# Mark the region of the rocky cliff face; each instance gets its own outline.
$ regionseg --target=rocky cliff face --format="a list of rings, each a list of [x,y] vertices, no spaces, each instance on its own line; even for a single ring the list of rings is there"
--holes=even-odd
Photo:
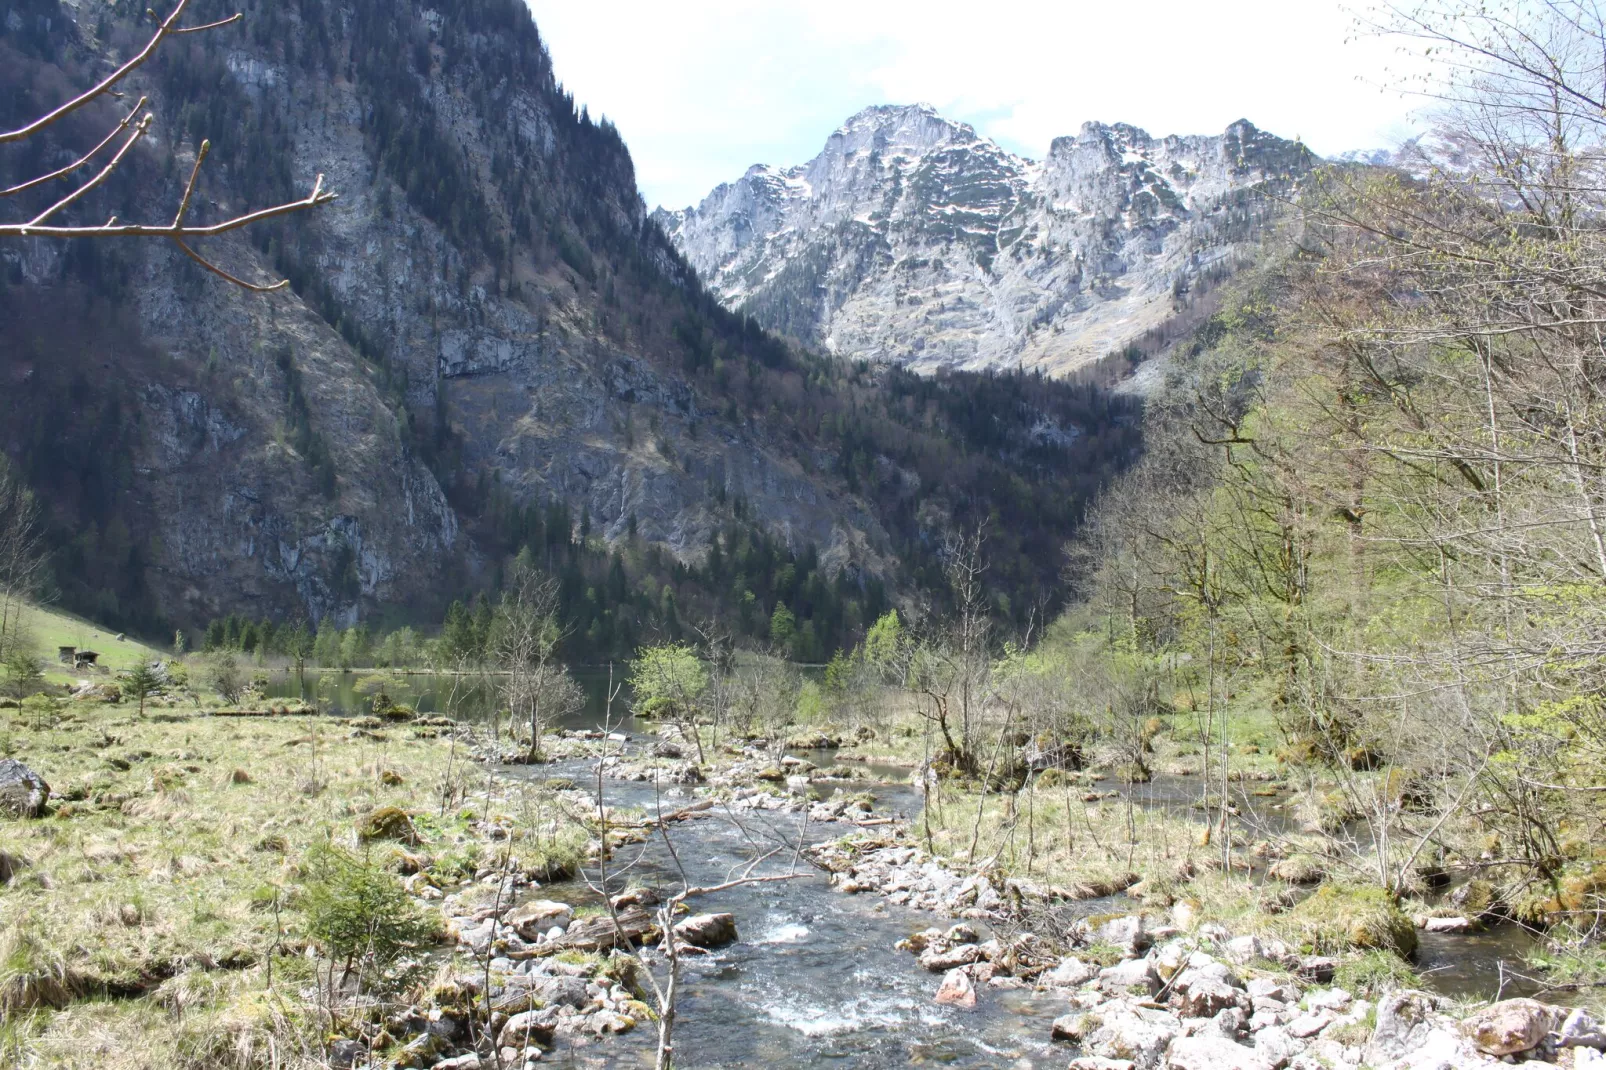
[[[350,620],[379,606],[436,603],[486,565],[471,534],[474,502],[563,500],[609,538],[634,522],[643,538],[694,560],[737,499],[757,522],[799,548],[812,543],[833,566],[879,571],[888,567],[887,535],[859,501],[757,423],[699,393],[679,372],[689,336],[706,340],[730,329],[644,210],[626,149],[610,126],[593,123],[559,87],[528,12],[518,0],[471,0],[435,8],[407,0],[331,0],[293,5],[247,0],[244,23],[169,43],[129,88],[150,95],[160,120],[153,146],[104,197],[87,198],[82,216],[164,217],[202,136],[215,140],[195,218],[204,220],[303,193],[319,171],[341,199],[312,216],[212,242],[207,253],[247,279],[292,278],[294,290],[265,297],[236,290],[160,246],[85,251],[66,245],[21,243],[2,249],[7,340],[7,355],[15,419],[0,439],[55,507],[97,517],[94,492],[66,494],[40,458],[85,440],[83,397],[120,406],[119,458],[79,458],[85,470],[116,469],[117,491],[98,505],[128,531],[129,559],[169,618],[190,623],[224,612]],[[40,113],[149,36],[126,7],[19,0],[0,13],[0,123]],[[81,148],[111,115],[110,108],[59,129],[34,155],[0,160],[0,179]],[[191,21],[220,19],[241,6],[194,0]],[[43,423],[23,417],[47,403],[69,414]],[[32,311],[44,304],[60,310],[43,325]]]
[[[1024,160],[925,106],[871,108],[849,119],[813,161],[787,169],[758,165],[736,182],[718,187],[698,207],[655,214],[675,243],[724,300],[770,326],[848,357],[897,362],[925,371],[941,368],[1037,368],[1059,375],[1121,348],[1165,321],[1188,290],[1229,271],[1249,252],[1276,205],[1265,194],[1285,194],[1316,161],[1305,148],[1237,121],[1220,136],[1155,138],[1131,126],[1088,123],[1077,136],[1058,138],[1043,162]]]

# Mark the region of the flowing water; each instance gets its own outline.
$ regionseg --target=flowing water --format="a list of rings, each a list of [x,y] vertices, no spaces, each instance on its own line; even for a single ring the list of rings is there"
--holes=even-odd
[[[742,886],[696,901],[698,911],[729,911],[736,916],[742,940],[685,966],[677,1047],[684,1067],[896,1067],[916,1065],[1029,1068],[1063,1065],[1069,1052],[1048,1042],[1049,1022],[1067,1008],[1063,1000],[1020,991],[983,990],[973,1011],[936,1006],[932,1000],[941,978],[919,968],[913,956],[892,946],[911,932],[952,921],[896,906],[875,895],[848,896],[829,890],[826,876],[800,861],[800,879]],[[692,820],[673,826],[673,854],[659,836],[619,854],[630,869],[614,879],[679,889],[682,869],[692,885],[720,884],[761,849],[798,844],[800,817],[760,811]],[[1534,984],[1511,977],[1533,945],[1534,935],[1515,924],[1499,924],[1477,934],[1421,934],[1416,965],[1428,989],[1463,1000],[1543,994]],[[427,713],[451,709],[464,720],[485,716],[492,707],[494,692],[483,682],[417,673],[384,678],[390,697]],[[373,700],[359,673],[311,673],[270,677],[269,698],[303,698],[336,715],[365,713]],[[607,702],[610,680],[606,669],[575,672],[587,695],[587,707],[557,727],[598,728],[606,715],[614,729],[635,735],[649,730],[626,715],[628,694]],[[1142,808],[1187,811],[1200,800],[1198,776],[1163,776],[1128,787],[1107,780],[1099,789],[1120,789]],[[1241,830],[1255,837],[1283,832],[1290,826],[1286,795],[1255,796],[1258,785],[1233,786]],[[577,1066],[651,1065],[652,1031],[646,1030],[563,1055]],[[915,816],[922,802],[897,767],[873,766],[867,770],[884,782],[844,786],[876,793],[878,808]],[[607,781],[609,806],[655,806],[650,785]],[[589,763],[569,762],[546,767],[509,769],[509,776],[592,778]],[[542,894],[584,902],[591,892],[578,883],[547,888]],[[806,843],[841,836],[846,826],[818,825],[801,830]],[[1081,904],[1090,913],[1137,907],[1119,898]],[[790,848],[756,871],[770,875],[791,869]],[[831,752],[801,753],[822,768],[835,763]],[[691,796],[664,794],[665,810],[687,804]]]
[[[1049,1021],[1066,1009],[1063,1001],[1021,992],[984,991],[974,1011],[940,1007],[931,1002],[941,978],[919,968],[912,954],[894,949],[895,942],[930,925],[949,923],[870,895],[848,896],[830,890],[825,875],[801,860],[798,880],[746,885],[696,899],[693,910],[735,914],[742,940],[684,965],[677,1032],[677,1064],[689,1068],[814,1067],[882,1068],[937,1064],[954,1067],[1061,1067],[1067,1054],[1049,1043]],[[800,834],[807,843],[837,837],[847,829],[838,824],[803,827],[800,815],[743,811],[738,822],[720,814],[672,825],[673,855],[660,837],[619,851],[613,865],[629,868],[609,882],[615,888],[628,881],[677,891],[684,876],[693,886],[719,884],[740,872],[756,850],[783,849],[754,875],[789,873]],[[651,1066],[652,1032],[644,1029],[593,1048],[562,1053],[577,1066]],[[609,805],[657,805],[650,785],[608,782],[605,788]],[[905,785],[876,785],[877,808],[912,813],[920,798]],[[549,887],[541,894],[586,901],[590,891],[574,884]],[[583,777],[586,766],[560,762],[557,775]],[[665,811],[687,804],[690,796],[664,796]]]

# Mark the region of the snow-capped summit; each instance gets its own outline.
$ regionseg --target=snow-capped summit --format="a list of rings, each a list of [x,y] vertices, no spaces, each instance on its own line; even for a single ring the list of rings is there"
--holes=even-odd
[[[1132,125],[1086,123],[1076,136],[1056,138],[1042,163],[1021,158],[927,105],[869,107],[845,121],[812,161],[785,169],[756,165],[736,182],[719,186],[695,208],[656,214],[660,223],[721,298],[772,327],[855,358],[897,361],[919,367],[1037,367],[1059,374],[1120,349],[1172,315],[1176,297],[1202,276],[1229,271],[1240,248],[1255,239],[1270,208],[1259,192],[1284,190],[1316,162],[1305,148],[1238,121],[1216,136],[1155,138]]]

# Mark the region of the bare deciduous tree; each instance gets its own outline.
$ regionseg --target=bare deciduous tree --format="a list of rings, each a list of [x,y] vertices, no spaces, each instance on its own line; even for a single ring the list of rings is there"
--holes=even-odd
[[[269,292],[288,287],[288,279],[267,286],[248,282],[204,259],[190,243],[194,240],[228,233],[259,222],[322,206],[336,199],[337,194],[325,190],[321,173],[307,197],[203,225],[191,225],[188,220],[202,167],[210,151],[210,141],[202,140],[172,222],[147,224],[122,222],[114,214],[103,224],[73,224],[56,221],[60,214],[106,182],[141,141],[150,134],[154,120],[143,95],[99,143],[65,165],[0,190],[0,199],[15,197],[59,183],[77,184],[22,222],[0,223],[0,238],[154,238],[167,240],[204,268],[235,285],[256,292]],[[121,97],[118,87],[170,38],[218,30],[243,19],[241,14],[200,26],[179,25],[189,0],[178,0],[170,14],[161,21],[146,45],[91,88],[17,129],[0,132],[0,145],[20,143],[39,134],[93,102]],[[114,144],[111,155],[89,178],[80,180],[79,175]]]

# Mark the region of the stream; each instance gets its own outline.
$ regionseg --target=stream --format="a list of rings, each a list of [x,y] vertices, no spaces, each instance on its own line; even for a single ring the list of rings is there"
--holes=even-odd
[[[1065,1009],[1063,1000],[1022,991],[985,989],[973,1011],[939,1007],[931,1001],[940,980],[892,945],[915,931],[954,922],[894,905],[877,895],[843,895],[829,889],[826,876],[802,861],[802,879],[734,888],[697,901],[696,911],[728,911],[736,916],[741,940],[686,966],[678,1047],[686,1067],[746,1067],[764,1059],[781,1066],[888,1067],[933,1064],[958,1067],[1059,1066],[1066,1053],[1048,1042],[1048,1023]],[[1458,999],[1534,996],[1556,999],[1532,983],[1502,976],[1500,963],[1519,969],[1537,937],[1515,923],[1497,923],[1475,934],[1420,934],[1416,965],[1426,989]],[[746,810],[739,815],[745,831],[724,816],[688,821],[673,827],[675,853],[693,885],[718,884],[752,856],[750,841],[797,844],[799,816]],[[336,714],[363,712],[372,699],[356,686],[362,676],[349,673],[280,674],[270,679],[270,696],[307,699]],[[1100,790],[1119,789],[1144,809],[1188,810],[1200,795],[1198,776],[1159,775],[1145,784],[1099,783]],[[681,876],[661,836],[654,835],[645,845],[620,849],[620,859],[634,863],[623,879],[678,890]],[[1286,796],[1255,797],[1253,784],[1233,788],[1241,827],[1252,836],[1283,832],[1291,825]],[[878,810],[916,817],[923,800],[893,767],[870,765],[866,770],[882,780],[844,784],[845,791],[871,790]],[[432,713],[444,708],[450,679],[420,674],[387,679],[393,698]],[[606,669],[576,672],[588,699],[585,708],[555,726],[570,729],[598,728],[608,710]],[[507,775],[594,782],[592,762],[578,761],[507,769]],[[654,807],[652,785],[606,780],[608,805]],[[607,1042],[610,1054],[629,1047],[651,1065],[652,1032],[645,1029]],[[635,738],[653,735],[654,727],[619,714],[629,696],[615,702],[612,727]],[[489,708],[489,696],[472,688],[458,701],[458,715],[470,719]],[[580,903],[595,899],[583,883],[547,887],[541,894]],[[1086,914],[1135,909],[1139,904],[1118,897],[1079,904]],[[804,829],[807,843],[838,838],[849,826],[830,823]],[[694,797],[675,788],[662,793],[665,810],[687,805]],[[823,768],[835,762],[829,752],[797,752]],[[786,872],[790,852],[758,872]]]
[[[1066,1060],[1049,1042],[1049,1023],[1065,1007],[1062,1000],[1022,991],[986,991],[974,1011],[940,1007],[931,1002],[940,978],[917,967],[914,955],[894,949],[895,942],[932,924],[952,924],[872,895],[848,896],[830,890],[825,875],[801,860],[798,880],[742,886],[696,899],[697,912],[729,911],[737,918],[740,942],[684,962],[676,1039],[678,1062],[687,1067],[897,1067],[934,1064],[955,1067],[1046,1067]],[[802,816],[743,811],[737,817],[714,816],[673,825],[674,852],[692,885],[713,885],[729,879],[753,856],[753,845],[797,845]],[[681,885],[680,871],[661,835],[642,845],[620,848],[613,863],[629,869],[612,877],[609,888],[622,888],[627,880],[675,892]],[[646,1028],[605,1042],[607,1054],[590,1061],[587,1049],[564,1050],[557,1065],[634,1065],[619,1054],[624,1047],[650,1067],[655,1034]],[[650,784],[604,782],[608,805],[655,807]],[[877,811],[916,812],[920,797],[906,785],[877,784]],[[586,886],[572,882],[544,888],[540,894],[578,902],[595,901]],[[848,827],[832,822],[802,829],[807,843],[840,837]],[[589,763],[572,762],[529,775],[589,777]],[[771,875],[791,870],[791,846],[754,873]],[[692,796],[663,792],[664,810],[685,806]]]

